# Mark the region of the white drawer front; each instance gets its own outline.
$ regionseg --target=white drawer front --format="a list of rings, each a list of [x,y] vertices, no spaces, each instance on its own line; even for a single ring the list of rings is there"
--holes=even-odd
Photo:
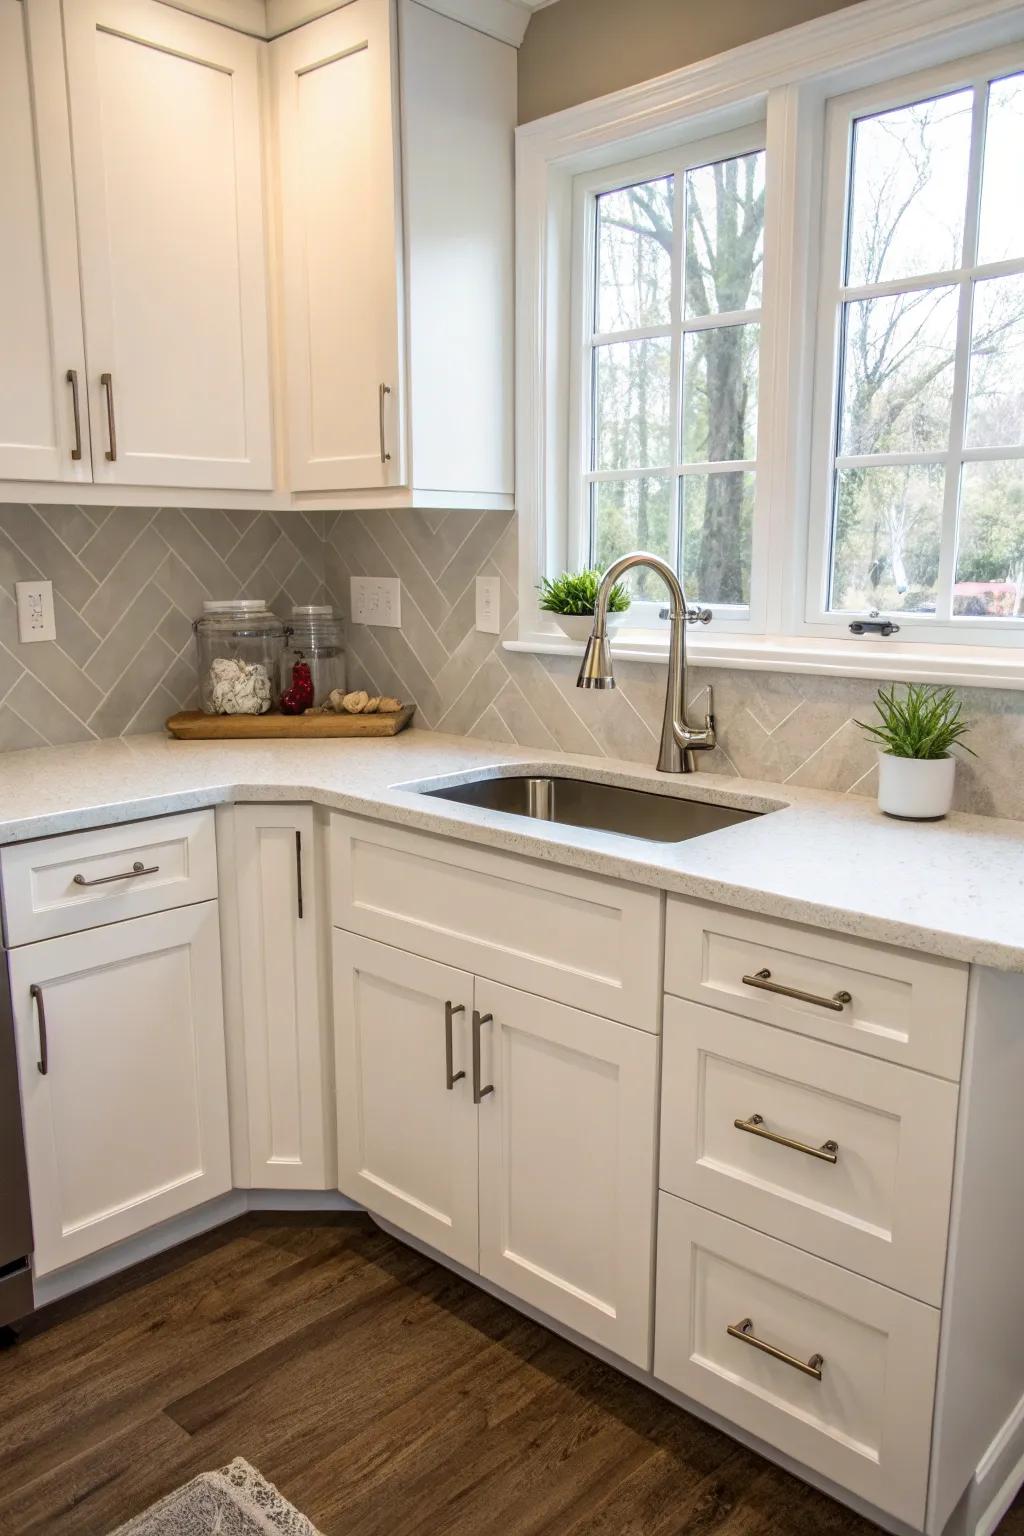
[[[201,811],[97,829],[0,848],[6,942],[11,947],[211,899],[217,896],[216,848],[213,811]]]
[[[941,1299],[951,1190],[958,1093],[955,1084],[669,997],[664,1018],[660,1179],[663,1188],[938,1306]],[[772,1133],[800,1144],[794,1148],[769,1139]]]
[[[488,978],[654,1032],[660,1024],[661,896],[657,893],[594,876],[565,871],[512,855],[482,850],[461,842],[334,814],[332,818],[332,904],[334,925]]]
[[[660,1199],[655,1375],[793,1458],[918,1529],[923,1526],[940,1314],[928,1306],[664,1193]],[[820,1355],[820,1380],[728,1333],[741,1324],[754,1336],[806,1365]]]
[[[666,991],[955,1080],[960,1076],[968,970],[966,964],[917,955],[898,949],[676,897],[669,897],[666,921]],[[806,1001],[750,984],[744,977],[806,993],[821,1001]]]

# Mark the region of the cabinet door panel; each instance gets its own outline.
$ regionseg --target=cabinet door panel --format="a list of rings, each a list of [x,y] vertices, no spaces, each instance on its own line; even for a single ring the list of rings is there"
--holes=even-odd
[[[0,478],[89,481],[90,471],[86,385],[67,108],[63,90],[64,61],[58,1],[26,4],[21,0],[0,0],[0,202],[4,226],[0,257]],[[74,370],[81,404],[81,458],[71,458],[76,447],[72,390],[67,371]]]
[[[356,1],[271,43],[279,142],[283,316],[289,483],[296,490],[371,488],[403,483],[399,182],[397,164],[397,115],[389,0]]]
[[[211,902],[32,945],[10,953],[9,961],[16,1025],[35,1242],[35,1271],[42,1275],[219,1195],[231,1187],[217,905]],[[29,988],[40,986],[45,1017],[47,1073],[40,1073],[40,1018]]]
[[[650,1367],[650,1348],[658,1042],[651,1034],[477,979],[477,1012],[493,1017],[481,1025],[483,1081],[494,1086],[480,1107],[480,1270],[487,1278],[639,1366]]]
[[[478,1267],[477,1190],[477,1111],[472,1101],[470,1067],[470,1026],[474,979],[461,972],[337,930],[334,934],[335,1027],[338,1094],[339,1180],[341,1191],[469,1268]],[[445,1003],[461,1009],[452,1020],[454,1071],[465,1074],[448,1089],[445,1046]]]
[[[77,181],[95,479],[124,484],[266,489],[272,484],[265,260],[260,156],[259,45],[255,40],[150,0],[78,0],[66,10],[69,89]],[[116,430],[116,458],[111,458],[111,402]],[[110,400],[101,379],[110,374]]]

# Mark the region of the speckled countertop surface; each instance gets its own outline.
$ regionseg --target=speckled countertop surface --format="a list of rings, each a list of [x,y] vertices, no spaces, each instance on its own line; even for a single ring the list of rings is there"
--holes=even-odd
[[[881,815],[871,800],[702,774],[670,778],[642,765],[486,744],[472,739],[411,730],[391,740],[183,743],[155,735],[0,754],[0,842],[5,843],[230,801],[307,801],[451,836],[570,867],[955,959],[1024,971],[1024,822],[960,815],[929,825],[895,822]],[[415,791],[425,780],[455,782],[482,769],[516,771],[527,765],[535,772],[580,776],[774,813],[688,842],[665,844],[547,823],[422,796]]]

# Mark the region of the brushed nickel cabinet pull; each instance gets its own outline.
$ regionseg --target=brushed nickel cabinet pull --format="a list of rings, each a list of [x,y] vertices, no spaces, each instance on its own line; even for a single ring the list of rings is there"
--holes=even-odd
[[[297,882],[297,916],[301,921],[304,916],[302,846],[302,837],[301,830],[297,829],[295,833],[296,866]]]
[[[48,1075],[48,1051],[45,1007],[42,987],[37,984],[30,984],[30,996],[35,1005],[37,1018],[39,1045],[39,1058],[37,1062],[37,1070],[42,1075]]]
[[[733,1122],[735,1128],[833,1165],[837,1163],[839,1148],[837,1142],[830,1139],[818,1147],[799,1141],[769,1130],[764,1125],[763,1116],[755,1113],[745,1120],[737,1118]]]
[[[454,1072],[453,1051],[453,1025],[454,1015],[465,1013],[465,1005],[455,1005],[450,1001],[445,1001],[445,1045],[446,1087],[449,1091],[453,1090],[455,1083],[466,1076],[465,1071]]]
[[[484,1097],[495,1092],[493,1083],[481,1087],[481,1032],[483,1024],[492,1022],[494,1016],[490,1013],[481,1014],[475,1009],[472,1016],[472,1060],[473,1082],[473,1102],[478,1105]]]
[[[729,1336],[739,1340],[809,1376],[818,1381],[822,1380],[822,1370],[824,1363],[824,1357],[818,1353],[813,1354],[806,1362],[795,1356],[757,1337],[753,1332],[753,1321],[748,1317],[733,1325],[728,1325],[726,1331]]]
[[[159,866],[145,867],[141,861],[135,861],[131,870],[107,876],[90,879],[80,873],[73,876],[73,883],[81,887],[91,887],[141,876],[154,874],[159,872]]]
[[[830,998],[807,992],[772,981],[770,969],[764,968],[753,975],[746,975],[742,977],[743,984],[756,988],[835,1011],[841,1012],[852,1000],[851,993],[844,990],[838,991]]]
[[[117,445],[116,428],[113,395],[112,375],[107,371],[101,375],[100,381],[105,393],[109,441],[109,446],[105,453],[105,458],[112,462],[117,460]]]
[[[390,461],[391,455],[386,446],[385,411],[386,397],[391,394],[391,387],[385,383],[380,383],[378,392],[380,453],[381,463],[385,464]]]
[[[75,442],[69,457],[74,461],[80,461],[82,457],[82,440],[79,391],[77,369],[68,369],[66,373],[66,381],[71,387]]]

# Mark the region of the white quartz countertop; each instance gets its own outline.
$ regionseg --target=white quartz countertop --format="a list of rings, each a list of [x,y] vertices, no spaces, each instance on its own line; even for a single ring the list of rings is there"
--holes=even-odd
[[[447,835],[557,864],[935,954],[1009,970],[1024,970],[1024,822],[960,815],[938,823],[904,823],[885,818],[870,800],[699,773],[675,778],[632,763],[515,748],[412,729],[393,739],[182,743],[157,735],[0,754],[0,844],[233,801],[306,801]],[[616,834],[533,821],[514,815],[422,796],[416,789],[426,781],[452,782],[481,772],[521,771],[525,764],[536,773],[588,778],[754,810],[774,813],[682,843],[655,843]]]

